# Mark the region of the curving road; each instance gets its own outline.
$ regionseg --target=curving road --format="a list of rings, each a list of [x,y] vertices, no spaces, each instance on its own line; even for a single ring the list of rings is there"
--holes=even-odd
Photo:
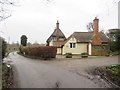
[[[10,53],[8,57],[3,60],[7,63],[9,63],[14,66],[14,78],[15,88],[95,88],[106,87],[110,87],[104,80],[100,79],[100,77],[92,75],[90,75],[85,71],[87,71],[91,68],[104,65],[116,64],[117,62],[117,58],[116,56],[112,57],[107,57],[95,58],[75,60],[57,60],[47,61],[37,60],[26,58],[17,54],[16,52],[12,52],[14,53]]]

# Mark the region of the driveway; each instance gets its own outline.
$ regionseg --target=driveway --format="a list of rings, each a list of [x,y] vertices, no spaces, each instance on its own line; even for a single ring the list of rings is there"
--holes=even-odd
[[[64,60],[66,59],[58,60],[46,61],[30,59],[19,55],[16,52],[10,53],[8,57],[3,60],[7,63],[10,63],[14,68],[14,80],[15,88],[100,88],[109,87],[111,86],[102,79],[99,76],[91,74],[91,72],[95,67],[107,65],[116,64],[118,63],[118,58],[117,56],[107,57],[102,57],[96,58],[98,57],[93,58],[83,59],[76,59]]]

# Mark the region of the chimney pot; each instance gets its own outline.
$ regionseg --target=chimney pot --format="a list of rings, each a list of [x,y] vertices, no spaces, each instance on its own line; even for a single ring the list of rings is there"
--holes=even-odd
[[[94,18],[97,19],[97,17]]]
[[[58,19],[57,22],[58,23],[59,23]]]
[[[59,29],[59,21],[57,19],[56,28],[57,29]]]

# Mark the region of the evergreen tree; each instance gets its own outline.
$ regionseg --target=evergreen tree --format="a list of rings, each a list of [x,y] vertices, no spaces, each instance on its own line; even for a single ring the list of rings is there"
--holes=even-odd
[[[21,45],[26,46],[27,46],[27,39],[26,35],[22,35],[21,38]]]

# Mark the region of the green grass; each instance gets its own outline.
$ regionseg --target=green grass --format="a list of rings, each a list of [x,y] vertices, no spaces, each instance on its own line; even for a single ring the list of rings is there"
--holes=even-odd
[[[1,72],[2,78],[2,88],[9,88],[8,83],[8,77],[9,79],[8,74],[8,67],[7,66],[3,64],[1,68],[2,68],[2,74]]]
[[[106,77],[107,77],[114,83],[120,86],[120,64],[115,64],[111,65],[98,68],[103,71],[102,72],[106,73]]]

